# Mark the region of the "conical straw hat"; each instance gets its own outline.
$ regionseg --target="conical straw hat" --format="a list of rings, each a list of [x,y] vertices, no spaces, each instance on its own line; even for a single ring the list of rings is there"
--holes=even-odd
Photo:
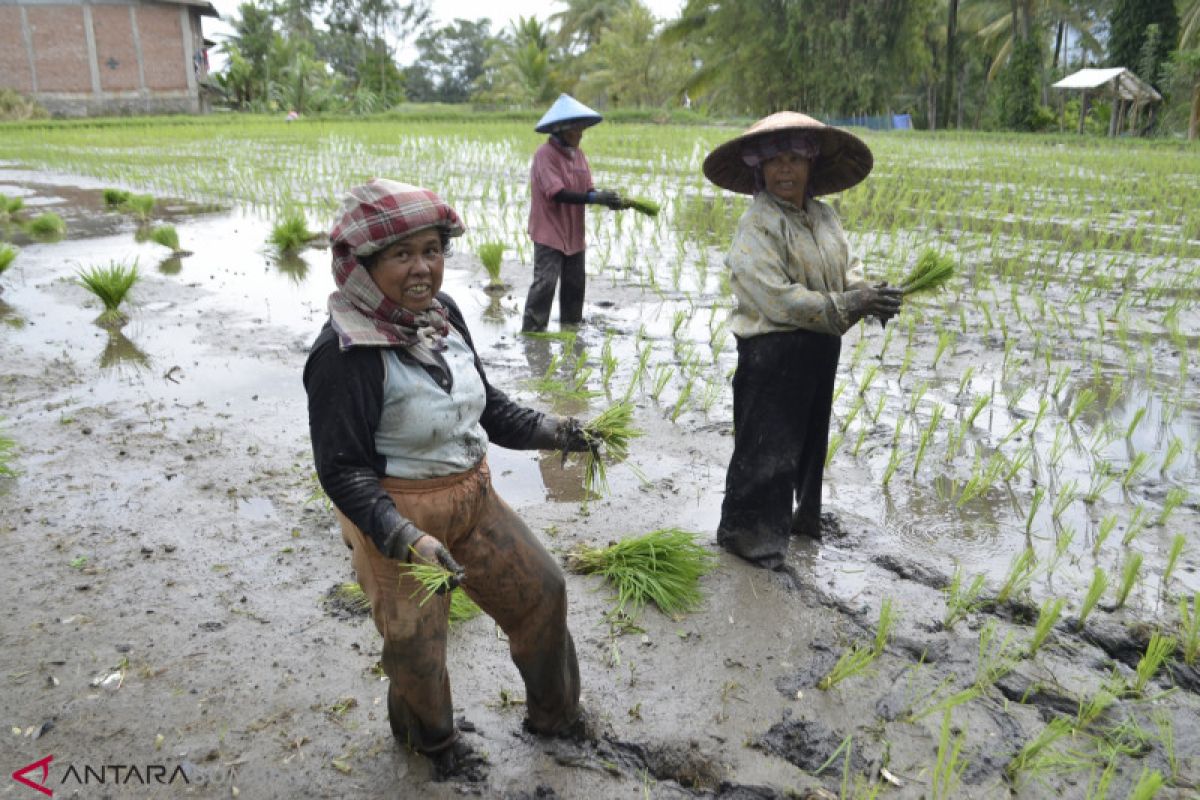
[[[866,144],[848,132],[825,124],[804,114],[786,111],[773,114],[757,121],[741,135],[715,148],[705,159],[703,169],[705,176],[717,186],[743,194],[753,194],[755,190],[754,168],[745,163],[742,156],[745,145],[759,137],[784,131],[802,131],[810,133],[819,146],[819,155],[814,162],[809,181],[809,192],[814,195],[825,195],[845,190],[862,181],[873,168],[873,156]]]
[[[546,112],[537,124],[534,130],[540,133],[550,133],[570,127],[589,127],[602,121],[602,117],[599,113],[567,94],[563,93]]]

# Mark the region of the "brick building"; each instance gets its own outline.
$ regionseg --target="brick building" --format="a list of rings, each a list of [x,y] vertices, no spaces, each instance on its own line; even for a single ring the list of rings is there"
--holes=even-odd
[[[208,109],[202,83],[208,72],[206,48],[210,43],[203,38],[201,16],[220,17],[208,0],[0,0],[0,88],[11,88],[38,101],[56,116],[157,113],[198,113]]]

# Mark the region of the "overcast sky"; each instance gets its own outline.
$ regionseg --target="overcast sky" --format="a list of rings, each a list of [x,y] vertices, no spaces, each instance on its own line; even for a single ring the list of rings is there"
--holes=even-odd
[[[543,21],[551,15],[565,8],[565,3],[541,0],[457,0],[445,0],[432,3],[434,17],[445,25],[456,18],[471,20],[487,17],[491,20],[493,33],[497,33],[504,29],[519,16],[535,16]],[[655,16],[663,19],[676,18],[684,0],[642,0]],[[219,44],[224,40],[220,34],[232,32],[230,27],[215,19],[205,18],[204,27],[206,36]],[[222,17],[234,16],[242,0],[210,0]],[[410,63],[416,54],[414,49],[407,47],[397,53],[397,60],[403,64]],[[220,68],[224,61],[214,49],[210,54],[214,70]]]

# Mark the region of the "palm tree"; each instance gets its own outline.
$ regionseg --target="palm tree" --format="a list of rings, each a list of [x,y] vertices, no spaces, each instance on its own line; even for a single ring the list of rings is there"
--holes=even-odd
[[[534,17],[518,17],[501,36],[484,66],[485,71],[479,83],[490,87],[481,94],[484,100],[529,106],[546,103],[553,99],[560,90],[561,81],[557,68],[555,54],[551,46],[548,30]]]
[[[577,42],[585,50],[589,49],[598,42],[604,32],[618,15],[627,10],[632,5],[634,0],[558,0],[568,8],[550,15],[548,21],[558,26],[557,39],[563,46],[569,47]]]

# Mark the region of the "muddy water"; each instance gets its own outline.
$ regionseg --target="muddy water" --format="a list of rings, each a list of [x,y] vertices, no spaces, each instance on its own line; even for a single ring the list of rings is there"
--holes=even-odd
[[[2,629],[7,731],[0,756],[15,768],[53,751],[58,763],[180,763],[197,780],[185,791],[203,796],[296,797],[455,796],[462,788],[504,797],[777,796],[819,785],[840,788],[842,761],[815,775],[848,736],[854,746],[850,782],[895,775],[894,796],[918,797],[928,792],[941,719],[938,700],[971,684],[978,670],[980,625],[991,619],[1022,644],[1032,632],[1027,607],[981,610],[946,632],[942,589],[956,566],[985,576],[993,594],[1015,553],[1029,542],[1045,566],[1066,529],[1075,533],[1062,556],[1035,576],[1027,605],[1060,595],[1075,609],[1096,564],[1113,571],[1135,548],[1147,558],[1126,610],[1093,612],[1099,646],[1060,624],[1049,644],[981,696],[954,709],[954,725],[966,736],[963,796],[1083,796],[1089,770],[1004,779],[1004,765],[1051,717],[1095,693],[1112,669],[1128,674],[1146,637],[1121,627],[1127,621],[1173,622],[1173,598],[1200,589],[1193,541],[1165,592],[1158,579],[1171,534],[1197,530],[1195,398],[1166,402],[1150,368],[1127,380],[1111,413],[1118,436],[1088,450],[1107,397],[1064,429],[1062,453],[1047,481],[1089,489],[1096,450],[1117,465],[1144,450],[1156,468],[1174,438],[1183,448],[1170,470],[1122,485],[1119,475],[1093,503],[1073,502],[1053,518],[1051,497],[1026,526],[1033,481],[1024,475],[960,507],[954,501],[972,461],[962,456],[913,476],[911,454],[886,488],[880,482],[898,421],[906,447],[927,421],[934,401],[955,421],[998,382],[994,400],[965,437],[964,452],[986,452],[1039,410],[1035,390],[1010,403],[998,381],[1004,348],[984,335],[963,333],[935,371],[928,329],[914,339],[911,366],[901,378],[905,328],[884,353],[879,328],[853,332],[845,343],[835,427],[852,414],[856,387],[872,362],[883,367],[867,396],[885,402],[852,455],[867,408],[850,423],[828,473],[827,499],[846,535],[819,545],[797,541],[791,556],[802,587],[723,557],[699,612],[674,620],[647,610],[637,633],[617,634],[603,621],[612,597],[595,579],[571,576],[571,624],[580,654],[585,699],[609,731],[596,746],[545,743],[521,733],[520,680],[489,620],[465,622],[450,638],[455,705],[478,729],[468,739],[489,755],[489,780],[483,788],[430,784],[427,763],[396,748],[387,733],[384,685],[373,671],[380,643],[368,620],[327,614],[323,599],[332,584],[353,578],[329,514],[313,494],[300,370],[330,289],[326,252],[311,249],[283,264],[264,246],[270,222],[250,210],[202,213],[170,205],[187,256],[170,262],[163,247],[136,241],[133,221],[99,208],[99,186],[10,171],[0,192],[25,194],[28,206],[61,209],[72,233],[66,242],[28,242],[2,283],[3,429],[18,442],[20,478],[0,481],[0,554],[12,567]],[[496,487],[556,554],[669,525],[693,530],[712,543],[731,443],[728,375],[735,362],[733,341],[719,330],[726,306],[714,264],[698,270],[693,252],[676,288],[667,258],[652,289],[644,273],[621,263],[628,244],[617,238],[589,283],[588,321],[574,341],[525,339],[516,333],[529,269],[509,259],[503,269],[511,291],[495,299],[482,291],[484,272],[465,249],[448,261],[445,287],[462,306],[492,381],[529,405],[587,417],[626,392],[643,348],[653,353],[631,396],[645,437],[635,442],[629,463],[610,467],[611,496],[581,505],[580,466],[549,455],[491,450]],[[1155,707],[1173,727],[1178,785],[1198,779],[1196,690],[1183,688],[1149,706],[1127,697],[1108,715],[1156,732]],[[91,324],[100,308],[72,279],[76,268],[136,259],[142,272],[127,325],[115,335]],[[823,693],[815,685],[852,642],[870,640],[883,598],[891,597],[901,617],[891,644],[870,671]],[[1157,515],[1169,483],[1193,491],[1165,526],[1148,525],[1127,548],[1119,546],[1133,506]],[[591,401],[540,394],[531,383],[559,359],[558,379],[572,378],[585,352]],[[1169,772],[1168,747],[1150,740],[1136,757],[1119,761],[1113,791],[1129,787],[1144,766]],[[1106,547],[1092,556],[1095,529],[1109,512],[1121,518]],[[604,396],[602,355],[606,340],[619,362]],[[1072,340],[1055,332],[1056,358],[1074,370]],[[927,463],[945,461],[945,431],[937,432]],[[1148,409],[1128,441],[1122,435],[1139,407]],[[968,364],[977,372],[960,396],[957,381]],[[929,384],[915,413],[904,411],[921,384]],[[1070,407],[1073,383],[1053,399]],[[1036,458],[1052,457],[1039,438]]]

